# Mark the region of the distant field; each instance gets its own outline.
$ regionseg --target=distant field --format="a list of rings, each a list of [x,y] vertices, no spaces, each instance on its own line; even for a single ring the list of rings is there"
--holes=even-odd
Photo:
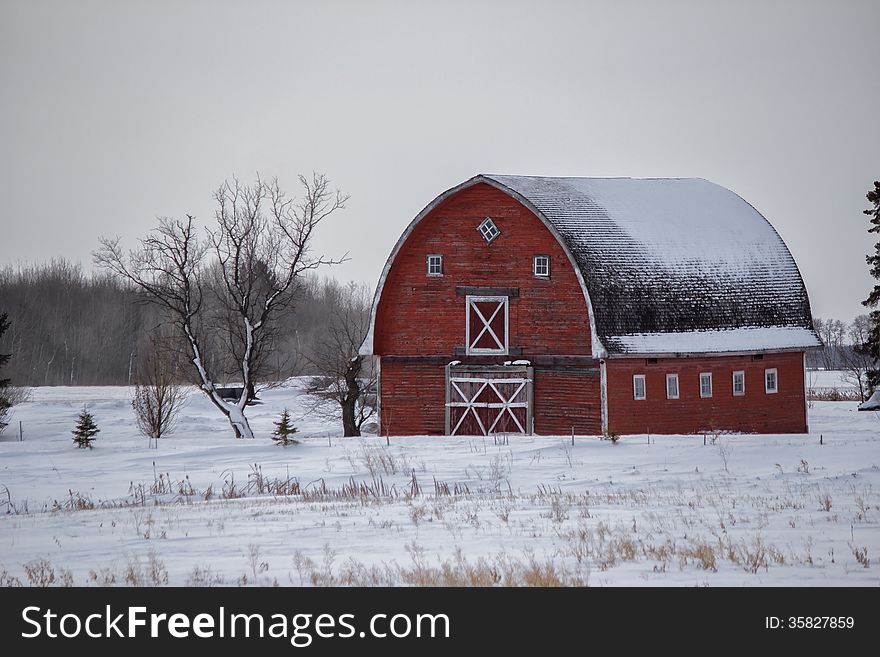
[[[847,373],[839,370],[807,370],[805,374],[805,380],[808,388],[819,389],[857,390],[857,387],[853,381],[847,379]]]

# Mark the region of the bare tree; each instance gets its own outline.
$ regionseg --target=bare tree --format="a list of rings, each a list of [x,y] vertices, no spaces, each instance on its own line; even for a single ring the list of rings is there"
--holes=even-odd
[[[871,329],[871,321],[869,315],[861,315],[856,317],[848,329],[849,345],[842,350],[842,368],[844,372],[841,379],[859,388],[860,401],[864,402],[868,396],[867,373],[873,366],[873,360],[863,346],[867,342]]]
[[[319,223],[344,205],[348,197],[330,188],[327,177],[314,173],[311,179],[299,176],[304,193],[299,200],[288,198],[275,180],[268,183],[258,178],[253,185],[242,185],[237,179],[223,184],[213,195],[218,205],[215,215],[216,226],[209,230],[206,242],[198,239],[191,214],[184,220],[161,218],[158,228],[140,242],[140,248],[125,255],[118,239],[101,238],[101,248],[95,252],[95,263],[128,280],[165,309],[184,340],[203,392],[229,421],[237,438],[253,438],[245,411],[260,356],[272,334],[272,326],[279,312],[290,304],[298,279],[307,271],[336,262],[312,254],[312,238]],[[235,403],[226,403],[217,391],[214,359],[205,350],[223,327],[218,327],[216,313],[211,313],[206,294],[210,294],[206,279],[207,257],[213,256],[220,271],[221,286],[213,295],[226,318],[236,323],[238,329],[227,334],[238,337],[234,354],[243,390]]]
[[[147,346],[155,328],[168,320],[156,303],[145,303],[145,296],[130,282],[99,269],[87,274],[78,266],[64,260],[53,260],[45,263],[0,267],[0,312],[8,312],[11,327],[0,337],[0,354],[15,354],[0,372],[0,378],[10,378],[14,387],[40,385],[133,385],[136,355]],[[258,382],[257,389],[269,387],[289,377],[310,373],[305,355],[313,354],[324,333],[332,311],[324,300],[324,282],[310,272],[296,283],[295,302],[268,324],[274,334],[257,357],[253,378]],[[217,263],[211,263],[206,274],[205,318],[217,328],[206,334],[205,361],[219,382],[235,382],[239,366],[230,344],[242,344],[241,338],[230,338],[232,332],[242,334],[234,316],[224,319],[214,291],[223,288]],[[180,382],[200,384],[190,363],[189,348],[184,339],[174,343],[181,352]]]
[[[316,399],[310,411],[335,419],[342,418],[344,436],[361,436],[361,426],[375,414],[376,374],[371,361],[357,354],[369,327],[369,289],[352,283],[342,289],[334,283],[325,285],[325,293],[332,298],[328,300],[333,310],[324,338],[319,344],[314,354],[306,358],[318,375],[309,378],[305,391]]]
[[[10,382],[8,378],[0,378],[0,433],[8,425],[7,416],[12,404],[8,397],[7,392]],[[0,336],[2,336],[11,325],[7,318],[7,312],[0,314]],[[4,366],[11,358],[11,354],[0,354],[0,366]]]
[[[187,397],[185,388],[180,384],[172,347],[166,338],[156,336],[151,341],[151,345],[139,358],[132,404],[138,428],[151,441],[157,441],[173,431],[179,412]]]
[[[835,370],[841,367],[841,356],[847,333],[847,324],[840,320],[830,319],[814,318],[814,327],[821,339],[823,344],[818,350],[821,356],[821,363],[824,370]]]

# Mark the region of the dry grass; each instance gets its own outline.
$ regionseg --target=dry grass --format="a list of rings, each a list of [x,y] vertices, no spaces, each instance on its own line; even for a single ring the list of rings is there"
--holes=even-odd
[[[59,568],[56,574],[56,570],[48,560],[40,558],[28,562],[24,564],[24,570],[29,585],[35,587],[44,587],[57,586],[68,587],[73,586],[73,578],[70,570]]]
[[[866,569],[870,567],[870,560],[868,557],[867,547],[858,547],[850,545],[856,560],[862,567]]]
[[[834,388],[832,389],[807,389],[807,398],[809,402],[821,401],[825,402],[856,401],[864,401],[857,390],[839,389]]]
[[[294,554],[294,566],[300,578],[300,584],[310,584],[314,586],[406,586],[429,587],[546,587],[587,586],[588,578],[576,570],[566,568],[564,564],[550,559],[539,560],[533,557],[518,559],[500,555],[469,560],[458,549],[452,559],[438,560],[437,564],[428,564],[425,559],[424,550],[413,543],[406,547],[412,559],[410,564],[384,563],[380,565],[367,565],[355,559],[349,559],[334,573],[332,557],[317,563],[298,552]]]

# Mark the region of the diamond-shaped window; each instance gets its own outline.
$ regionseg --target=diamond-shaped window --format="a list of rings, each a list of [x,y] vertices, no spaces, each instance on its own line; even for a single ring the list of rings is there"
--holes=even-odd
[[[491,218],[487,217],[478,225],[477,229],[486,241],[488,244],[500,234],[500,231]]]

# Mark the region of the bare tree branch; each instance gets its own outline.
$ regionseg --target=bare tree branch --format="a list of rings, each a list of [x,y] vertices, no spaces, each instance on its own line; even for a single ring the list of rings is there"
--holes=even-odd
[[[215,192],[215,226],[207,231],[206,241],[197,239],[192,215],[185,220],[160,218],[159,225],[126,258],[118,239],[101,238],[101,247],[94,255],[95,263],[132,284],[167,311],[187,344],[201,388],[229,421],[237,437],[254,437],[245,412],[278,334],[277,318],[292,302],[298,279],[308,270],[342,261],[311,255],[311,242],[317,225],[335,211],[342,209],[348,197],[329,190],[329,181],[321,174],[313,174],[311,180],[299,176],[305,194],[298,202],[288,199],[275,179],[267,184],[258,175],[255,184],[245,185],[236,178],[224,182]],[[225,343],[235,360],[235,376],[242,382],[242,392],[233,405],[223,400],[217,391],[215,367],[229,358],[208,357],[207,348]],[[209,293],[213,301],[208,305],[205,294]],[[210,253],[214,263],[206,262]]]

